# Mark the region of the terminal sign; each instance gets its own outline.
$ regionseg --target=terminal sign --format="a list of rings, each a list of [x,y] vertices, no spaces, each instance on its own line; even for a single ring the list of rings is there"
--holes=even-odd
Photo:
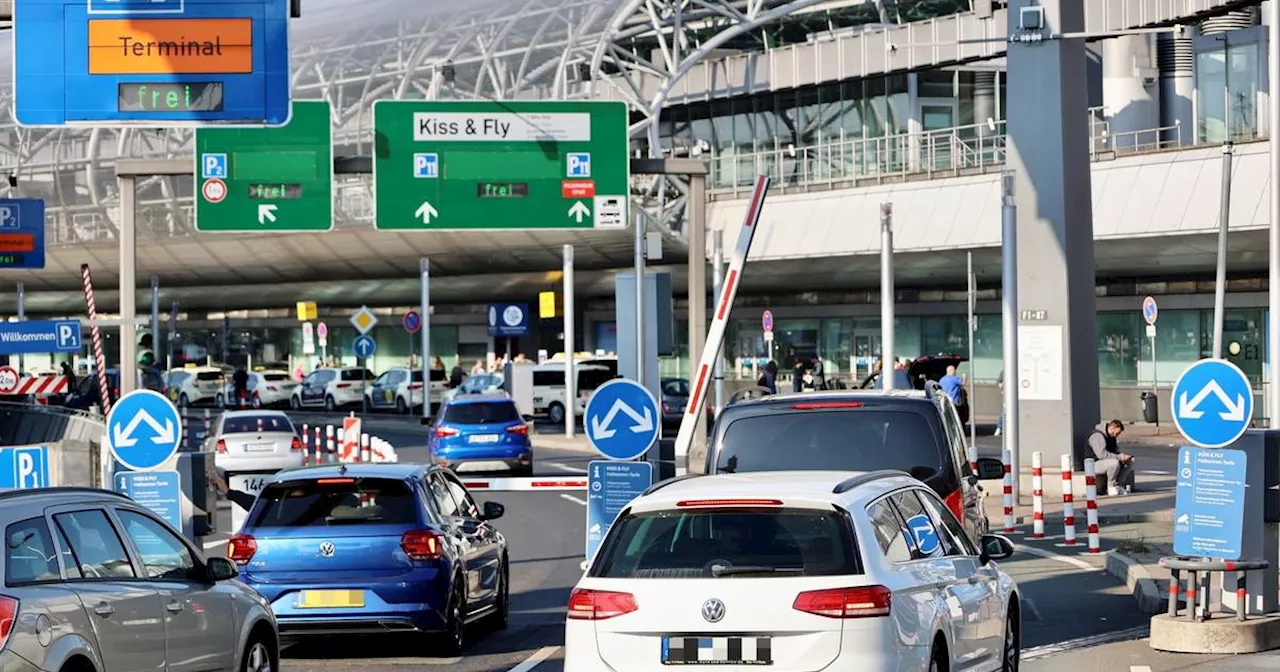
[[[1242,551],[1247,465],[1247,454],[1242,450],[1183,447],[1179,450],[1174,522],[1174,552],[1181,555],[1231,560],[1240,560]]]

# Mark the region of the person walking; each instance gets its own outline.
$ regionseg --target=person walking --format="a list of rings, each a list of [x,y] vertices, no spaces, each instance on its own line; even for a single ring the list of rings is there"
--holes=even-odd
[[[1106,492],[1099,494],[1127,495],[1132,493],[1135,481],[1134,457],[1119,450],[1118,439],[1125,430],[1123,423],[1116,418],[1103,425],[1098,425],[1087,439],[1087,455],[1092,455],[1095,459],[1095,473],[1099,476],[1105,476]]]
[[[957,368],[953,365],[947,367],[946,374],[939,381],[940,386],[952,400],[963,425],[967,426],[969,419],[969,410],[964,378],[957,374]]]
[[[793,366],[792,381],[792,389],[793,393],[798,393],[803,391],[804,378],[806,371],[803,363],[800,359],[796,359]]]
[[[822,390],[826,389],[826,382],[825,375],[821,358],[816,354],[811,359],[812,365],[810,372],[813,382],[813,386],[815,390]]]
[[[766,389],[768,394],[777,394],[777,380],[778,368],[775,362],[769,361],[766,365],[763,372],[757,382],[758,386]]]

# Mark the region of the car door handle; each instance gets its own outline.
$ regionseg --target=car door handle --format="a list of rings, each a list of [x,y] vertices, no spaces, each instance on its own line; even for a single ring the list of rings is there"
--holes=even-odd
[[[113,606],[104,602],[105,603],[100,603],[93,608],[94,613],[100,616],[107,617],[114,614],[115,610]]]
[[[175,600],[168,603],[166,606],[167,611],[172,613],[176,613],[182,611],[184,607],[181,603]]]
[[[966,583],[971,585],[975,585],[981,583],[983,579],[977,576],[971,576],[966,579]]]

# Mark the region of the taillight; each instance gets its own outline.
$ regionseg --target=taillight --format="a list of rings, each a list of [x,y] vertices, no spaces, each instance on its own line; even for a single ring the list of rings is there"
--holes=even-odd
[[[350,383],[340,383],[336,385],[336,388],[340,389],[344,389],[349,388],[353,385]]]
[[[321,478],[316,480],[316,483],[320,485],[346,485],[355,483],[355,478]]]
[[[273,385],[268,385],[266,389],[271,392],[275,392],[279,390],[278,389],[277,387]]]
[[[669,414],[673,412],[669,403],[663,400],[662,405],[662,412],[665,414]]]
[[[774,499],[707,499],[705,500],[685,500],[677,502],[677,507],[742,507],[765,506],[781,506],[784,502]]]
[[[575,588],[570,595],[567,611],[567,618],[578,620],[603,620],[637,611],[638,607],[633,595],[628,593]]]
[[[422,388],[422,384],[420,383],[411,383],[409,387],[412,390],[421,390]]]
[[[299,451],[303,450],[303,446],[302,442],[300,438],[294,435],[291,442],[291,451]]]
[[[529,435],[529,428],[527,424],[521,424],[507,427],[507,432],[518,435]]]
[[[456,436],[460,433],[458,429],[450,427],[437,427],[435,431],[435,436],[438,438],[446,438]]]
[[[961,490],[957,489],[947,496],[944,501],[948,509],[956,516],[957,520],[962,521],[966,520],[963,504],[963,498]]]
[[[793,404],[792,408],[796,410],[842,409],[861,408],[864,406],[864,402],[801,402]]]
[[[411,530],[403,534],[400,543],[402,549],[411,560],[432,560],[440,557],[441,551],[441,543],[439,535],[435,532],[430,530]]]
[[[228,452],[225,440],[219,439],[215,445],[215,449],[217,453],[225,454]]]
[[[20,600],[6,596],[0,596],[0,649],[4,648],[12,631],[15,620],[19,610]]]
[[[793,604],[794,610],[830,618],[858,618],[888,616],[890,611],[892,593],[887,587],[878,586],[841,588],[802,592],[796,598]]]
[[[256,553],[257,547],[256,540],[252,535],[244,534],[237,534],[228,541],[227,550],[227,557],[233,562],[238,565],[246,565]]]

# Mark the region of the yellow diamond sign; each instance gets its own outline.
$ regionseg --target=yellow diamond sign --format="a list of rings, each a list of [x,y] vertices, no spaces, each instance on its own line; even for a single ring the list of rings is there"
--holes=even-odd
[[[350,321],[351,323],[361,335],[365,335],[377,324],[378,320],[371,310],[367,306],[363,306],[351,316]]]

